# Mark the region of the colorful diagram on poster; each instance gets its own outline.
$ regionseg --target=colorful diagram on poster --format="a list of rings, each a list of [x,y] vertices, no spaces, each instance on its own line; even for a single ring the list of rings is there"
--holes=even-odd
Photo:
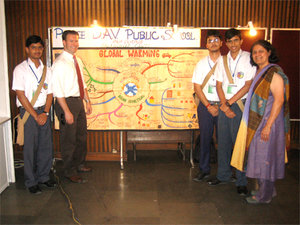
[[[208,55],[207,50],[181,49],[79,49],[76,54],[81,58],[84,64],[84,77],[92,104],[93,112],[91,115],[87,115],[87,124],[89,130],[149,130],[162,129],[166,130],[179,129],[193,129],[198,128],[196,106],[193,99],[193,85],[191,81],[194,69],[197,62],[202,58]],[[53,50],[53,55],[58,54],[62,50]]]

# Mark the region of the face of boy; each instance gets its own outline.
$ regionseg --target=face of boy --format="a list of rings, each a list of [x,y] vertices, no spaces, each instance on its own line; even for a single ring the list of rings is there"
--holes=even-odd
[[[211,36],[210,35],[207,39],[206,48],[211,52],[218,52],[220,49],[222,45],[222,42],[219,37]]]
[[[229,49],[231,53],[232,54],[236,54],[240,51],[242,43],[243,43],[243,39],[242,41],[238,36],[235,36],[230,39],[226,41],[226,44]]]
[[[41,43],[32,43],[30,46],[25,48],[27,54],[29,58],[33,60],[37,60],[40,59],[43,53],[43,50],[44,48]]]

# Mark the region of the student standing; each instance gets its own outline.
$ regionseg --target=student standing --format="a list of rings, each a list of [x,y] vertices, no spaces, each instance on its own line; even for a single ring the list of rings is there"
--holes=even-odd
[[[52,166],[53,154],[52,135],[51,130],[49,113],[53,98],[51,84],[51,71],[45,68],[45,81],[42,78],[44,66],[41,60],[44,48],[44,43],[40,37],[36,35],[32,35],[27,38],[25,48],[28,58],[14,68],[12,88],[16,92],[17,98],[17,107],[19,107],[21,116],[23,119],[25,112],[29,112],[29,116],[24,126],[24,146],[23,150],[24,162],[24,171],[25,185],[31,194],[39,194],[41,191],[39,184],[51,188],[56,187],[56,182],[50,180],[49,174]],[[32,106],[31,102],[41,82],[43,82],[41,91],[37,98],[36,102]]]

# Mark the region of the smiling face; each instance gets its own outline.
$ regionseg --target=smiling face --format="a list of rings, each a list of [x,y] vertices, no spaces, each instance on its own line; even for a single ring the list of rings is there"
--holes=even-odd
[[[39,43],[33,43],[28,47],[25,48],[26,52],[28,56],[32,61],[37,60],[39,60],[41,57],[43,53],[43,50],[44,48],[42,44],[38,42]]]
[[[262,68],[269,64],[269,57],[271,53],[271,51],[267,51],[264,47],[258,44],[253,47],[252,54],[253,61],[260,67],[258,68]]]
[[[222,45],[222,42],[219,37],[211,36],[210,35],[207,39],[207,41],[206,45],[207,49],[211,52],[218,52],[220,49]]]
[[[66,36],[66,40],[63,40],[63,42],[64,50],[69,53],[73,55],[74,54],[75,54],[78,49],[79,45],[79,36],[74,34],[69,34]]]
[[[226,44],[229,49],[232,56],[236,56],[239,52],[241,48],[241,46],[243,42],[243,40],[239,38],[239,36],[235,35],[237,36],[232,37],[231,39],[227,39],[226,42]]]

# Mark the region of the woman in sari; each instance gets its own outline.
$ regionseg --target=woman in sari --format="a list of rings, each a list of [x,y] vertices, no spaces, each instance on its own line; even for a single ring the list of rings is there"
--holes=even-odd
[[[248,150],[247,157],[246,176],[250,178],[254,178],[258,180],[259,189],[251,192],[251,196],[247,197],[246,201],[251,204],[266,203],[270,203],[272,198],[276,196],[275,180],[284,178],[285,162],[285,150],[289,143],[289,109],[288,105],[289,91],[288,79],[279,66],[274,64],[279,61],[274,48],[270,43],[264,40],[259,40],[252,45],[251,50],[251,63],[257,67],[257,71],[250,88],[246,102],[244,111],[234,151],[241,146],[241,142],[245,141],[244,148],[242,151]]]

